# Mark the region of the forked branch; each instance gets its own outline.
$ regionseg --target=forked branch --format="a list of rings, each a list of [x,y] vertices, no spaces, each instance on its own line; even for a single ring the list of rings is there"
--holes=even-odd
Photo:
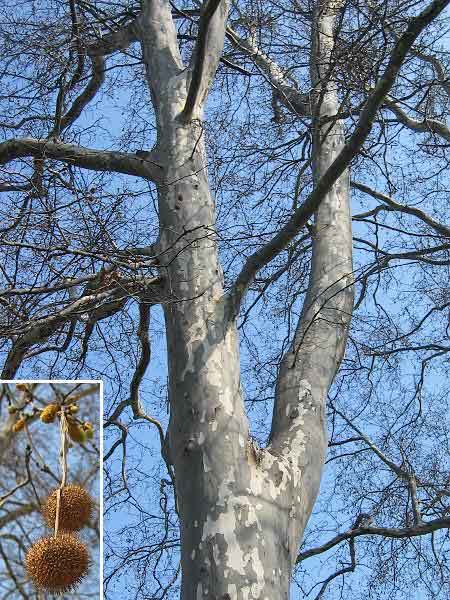
[[[356,127],[341,152],[317,183],[314,189],[277,234],[264,246],[248,257],[229,294],[230,315],[233,319],[237,316],[243,298],[259,270],[265,266],[287,246],[318,208],[322,200],[350,164],[363,145],[373,126],[374,119],[383,102],[393,85],[403,63],[412,46],[418,37],[431,22],[450,4],[450,0],[434,0],[416,17],[411,18],[406,31],[401,35],[392,52],[386,69],[366,101],[361,111]]]
[[[351,529],[336,536],[320,546],[300,553],[297,558],[296,563],[298,563],[309,558],[323,553],[329,550],[343,541],[354,538],[366,535],[371,535],[397,539],[402,539],[416,537],[429,534],[442,529],[450,529],[450,518],[440,518],[414,526],[402,528],[376,527],[360,527],[355,529]]]
[[[192,70],[192,74],[185,106],[182,112],[182,118],[187,121],[191,119],[194,112],[203,99],[202,96],[207,93],[212,78],[215,72],[222,50],[225,27],[225,23],[228,13],[228,3],[224,0],[208,0],[200,19],[199,28],[196,45],[193,54],[194,64]],[[222,14],[215,19],[214,18],[221,2],[223,3],[224,7]]]
[[[450,227],[447,226],[437,221],[422,210],[415,207],[398,203],[389,196],[385,194],[373,189],[366,185],[355,181],[351,181],[351,186],[369,195],[378,200],[380,200],[393,210],[414,216],[418,218],[433,229],[439,234],[445,237],[450,237]]]

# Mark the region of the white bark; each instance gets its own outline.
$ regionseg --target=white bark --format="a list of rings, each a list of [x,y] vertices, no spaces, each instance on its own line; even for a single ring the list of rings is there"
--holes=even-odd
[[[174,465],[181,528],[182,600],[220,599],[225,600],[288,600],[292,569],[297,559],[298,547],[319,489],[327,442],[325,412],[327,393],[343,357],[353,304],[352,250],[348,166],[369,133],[374,115],[392,84],[405,55],[424,23],[412,23],[407,38],[399,41],[387,69],[364,106],[357,126],[346,145],[342,121],[332,119],[340,108],[331,70],[335,21],[343,4],[326,0],[317,4],[312,31],[311,77],[313,90],[313,165],[315,190],[306,201],[307,208],[299,211],[269,244],[247,260],[230,296],[224,296],[215,235],[215,206],[208,184],[205,149],[201,120],[204,101],[218,61],[227,10],[215,13],[213,26],[219,37],[202,56],[201,78],[193,94],[191,72],[199,69],[195,59],[191,69],[179,70],[173,29],[166,27],[152,33],[157,37],[143,44],[159,131],[158,143],[154,153],[165,174],[158,185],[160,220],[159,254],[164,257],[163,269],[169,301],[165,305],[168,347],[170,419],[168,434],[168,458]],[[236,318],[242,298],[259,268],[271,260],[297,234],[308,210],[315,210],[315,228],[310,286],[292,346],[284,357],[278,381],[270,441],[266,449],[258,449],[251,440],[240,388],[239,353]],[[166,49],[154,58],[154,48]]]
[[[171,415],[168,436],[170,458],[175,468],[178,506],[181,521],[182,599],[288,599],[290,578],[301,537],[318,491],[327,442],[324,416],[326,395],[343,354],[352,305],[351,244],[347,173],[341,176],[325,197],[318,213],[311,288],[291,351],[285,356],[279,384],[270,445],[261,450],[252,443],[240,389],[239,347],[235,323],[228,298],[224,296],[215,237],[215,208],[207,180],[205,151],[201,123],[179,118],[188,94],[185,73],[170,73],[165,84],[166,97],[157,103],[157,118],[161,133],[156,152],[164,170],[164,183],[159,186],[160,233],[159,250],[164,258],[168,294],[174,300],[165,306],[168,347]],[[342,126],[338,121],[330,132],[324,127],[315,141],[316,180],[320,178],[342,149],[344,142]],[[314,63],[329,60],[332,47],[328,32],[336,15],[328,12],[317,21]],[[335,88],[324,82],[324,95],[316,116],[337,114],[337,100]],[[314,84],[329,78],[314,71]]]

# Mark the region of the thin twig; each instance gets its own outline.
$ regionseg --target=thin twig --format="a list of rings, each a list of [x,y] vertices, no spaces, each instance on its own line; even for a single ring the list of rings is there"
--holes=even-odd
[[[4,495],[0,497],[0,508],[6,503],[7,499],[13,495],[17,491],[31,482],[30,472],[28,468],[32,451],[31,446],[26,446],[25,461],[27,476],[23,481],[18,484],[11,490]]]

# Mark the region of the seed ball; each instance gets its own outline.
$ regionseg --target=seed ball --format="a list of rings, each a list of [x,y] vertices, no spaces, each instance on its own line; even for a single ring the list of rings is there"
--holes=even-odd
[[[54,422],[56,416],[60,408],[59,405],[55,404],[48,404],[42,411],[40,416],[40,420],[44,423],[50,423]]]
[[[59,517],[59,529],[65,531],[78,531],[89,522],[93,509],[93,501],[91,497],[83,487],[76,485],[66,485],[61,491]],[[49,527],[54,528],[56,516],[57,498],[57,490],[54,490],[48,498],[43,508],[43,515],[46,522]]]
[[[22,416],[15,422],[12,428],[12,431],[15,433],[19,432],[24,429],[27,421],[27,418],[24,416]]]
[[[83,443],[87,441],[87,437],[83,428],[73,421],[68,419],[67,426],[68,434],[71,440],[79,443]]]
[[[90,422],[84,422],[83,425],[83,430],[88,440],[89,439],[93,439],[94,435],[94,431],[93,426]]]
[[[28,575],[37,587],[48,591],[54,594],[63,594],[74,590],[86,575],[89,567],[89,556],[86,546],[72,533],[62,533],[54,537],[44,537],[38,540],[28,551],[26,557],[26,568]]]

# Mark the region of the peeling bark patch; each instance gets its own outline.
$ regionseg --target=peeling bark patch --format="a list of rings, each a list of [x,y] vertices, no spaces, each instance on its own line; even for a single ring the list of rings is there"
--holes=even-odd
[[[232,577],[239,573],[241,579],[248,582],[248,587],[241,587],[242,598],[249,600],[261,598],[261,594],[264,587],[264,565],[259,554],[263,535],[261,523],[258,518],[255,506],[249,504],[247,496],[234,496],[229,492],[223,510],[214,518],[209,515],[204,525],[201,545],[206,544],[211,547],[216,568]],[[229,592],[235,593],[230,587]]]
[[[281,456],[277,460],[267,452],[262,452],[259,464],[261,469],[251,469],[250,481],[250,485],[246,490],[250,497],[254,497],[265,498],[271,501],[278,501],[281,495],[285,494],[289,489],[292,479],[292,466]]]
[[[299,383],[299,387],[298,398],[299,402],[303,402],[307,403],[309,397],[310,399],[312,394],[311,389],[311,384],[306,380],[302,379]]]

